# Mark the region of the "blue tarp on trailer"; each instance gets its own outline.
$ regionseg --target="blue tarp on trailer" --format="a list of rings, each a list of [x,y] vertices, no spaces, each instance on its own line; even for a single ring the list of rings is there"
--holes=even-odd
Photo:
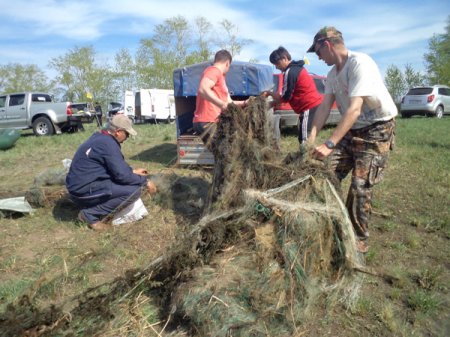
[[[226,82],[231,96],[254,96],[259,95],[262,91],[269,90],[273,87],[273,71],[272,66],[246,62],[238,61],[233,61],[229,71],[226,76]],[[175,97],[181,97],[196,96],[201,76],[204,70],[213,63],[210,62],[204,62],[176,69],[173,71],[174,93]]]

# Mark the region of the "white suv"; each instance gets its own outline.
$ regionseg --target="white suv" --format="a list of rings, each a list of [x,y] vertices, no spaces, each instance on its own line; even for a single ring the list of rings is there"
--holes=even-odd
[[[406,95],[402,98],[401,105],[401,116],[404,118],[408,118],[414,115],[419,115],[434,116],[438,118],[442,118],[444,114],[450,114],[450,89],[448,86],[440,85],[436,85],[432,86],[411,88]]]

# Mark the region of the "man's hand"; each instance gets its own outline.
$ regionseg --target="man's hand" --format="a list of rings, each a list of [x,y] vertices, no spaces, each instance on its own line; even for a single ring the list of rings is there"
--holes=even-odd
[[[148,192],[152,195],[156,194],[157,190],[157,188],[155,184],[151,181],[148,181],[147,184],[147,188]]]
[[[321,160],[325,159],[327,157],[332,153],[333,149],[329,149],[325,144],[321,144],[315,148],[312,154],[314,158]]]
[[[148,171],[146,169],[142,168],[136,168],[138,169],[134,169],[133,172],[135,174],[142,176],[146,176],[148,175]]]

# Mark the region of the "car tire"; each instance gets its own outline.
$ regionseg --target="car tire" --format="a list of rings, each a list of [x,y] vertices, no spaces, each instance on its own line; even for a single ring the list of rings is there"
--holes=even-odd
[[[439,105],[436,109],[435,111],[435,115],[434,116],[439,119],[443,117],[443,107]]]
[[[38,117],[33,123],[32,125],[34,134],[37,136],[47,136],[52,135],[56,132],[55,131],[54,127],[51,121],[46,117]]]

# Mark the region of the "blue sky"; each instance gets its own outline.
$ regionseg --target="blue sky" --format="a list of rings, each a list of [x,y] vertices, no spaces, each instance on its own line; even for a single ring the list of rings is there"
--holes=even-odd
[[[89,0],[18,0],[12,1],[0,0],[2,15],[0,26],[0,64],[16,63],[37,65],[50,74],[48,63],[52,58],[64,55],[71,48],[93,45],[101,61],[113,63],[114,55],[122,48],[128,48],[133,54],[139,45],[140,39],[149,37],[153,32],[153,27],[168,18],[180,15],[191,21],[198,16],[203,16],[214,24],[226,18],[236,25],[242,38],[254,40],[236,59],[246,61],[252,58],[258,59],[260,63],[270,64],[267,56],[281,44],[289,50],[294,59],[302,59],[315,34],[324,25],[333,25],[342,32],[348,49],[369,53],[378,64],[383,74],[391,63],[403,69],[405,64],[411,64],[415,70],[424,71],[423,55],[428,51],[428,41],[434,34],[443,34],[450,11],[450,0],[402,0],[398,1],[382,0],[373,1],[361,0],[323,0],[306,2],[297,0],[258,1],[248,0]],[[309,71],[324,75],[328,72],[329,68],[313,54],[307,54],[310,61]]]

